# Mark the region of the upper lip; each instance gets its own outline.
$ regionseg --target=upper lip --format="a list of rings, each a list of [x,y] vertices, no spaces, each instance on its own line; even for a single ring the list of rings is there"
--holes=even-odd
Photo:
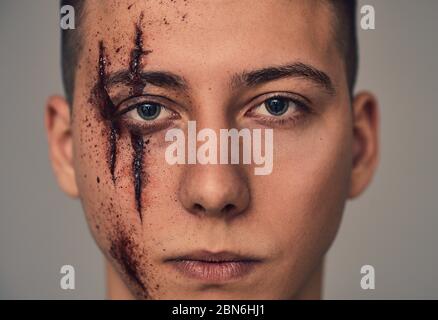
[[[216,263],[220,262],[224,263],[225,262],[254,262],[261,261],[261,259],[257,257],[248,255],[244,255],[236,253],[229,251],[224,251],[214,252],[206,250],[196,250],[198,251],[193,251],[189,253],[169,258],[164,261],[168,261],[166,262],[173,261],[198,261]]]

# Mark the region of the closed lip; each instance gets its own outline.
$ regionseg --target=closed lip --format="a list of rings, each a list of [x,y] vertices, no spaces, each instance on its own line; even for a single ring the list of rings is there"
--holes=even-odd
[[[238,254],[229,251],[213,252],[205,250],[191,252],[191,253],[166,259],[165,262],[170,264],[181,274],[186,277],[203,281],[212,282],[222,282],[229,281],[240,278],[250,273],[258,264],[262,262],[262,259],[256,257]]]

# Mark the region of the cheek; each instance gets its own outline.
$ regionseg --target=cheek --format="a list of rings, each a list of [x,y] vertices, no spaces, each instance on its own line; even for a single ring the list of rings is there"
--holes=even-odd
[[[269,197],[260,197],[269,203],[271,213],[268,217],[276,228],[273,232],[284,248],[302,247],[303,252],[323,251],[329,246],[337,231],[348,192],[351,167],[351,137],[347,118],[344,124],[314,126],[297,135],[285,132],[278,132],[274,139],[274,167],[273,174],[264,181],[264,186],[270,188]]]
[[[120,127],[114,149],[111,134],[111,124],[106,121],[89,104],[75,108],[73,136],[74,140],[74,162],[77,182],[86,215],[93,233],[99,242],[105,242],[105,230],[113,230],[116,225],[133,226],[140,233],[144,232],[144,240],[149,239],[148,234],[155,232],[149,228],[152,224],[158,228],[163,214],[170,211],[165,209],[176,202],[177,178],[179,170],[166,164],[164,155],[166,146],[163,133],[140,137],[144,144],[136,148],[132,135],[127,129]],[[111,171],[111,165],[115,154],[114,175]],[[137,177],[141,179],[140,185]],[[160,213],[160,217],[155,216]]]
[[[112,178],[110,167],[111,149],[111,131],[110,126],[101,119],[97,113],[91,111],[91,106],[83,106],[79,112],[77,110],[74,122],[74,158],[76,174],[76,179],[87,218],[91,222],[90,226],[98,231],[109,228],[112,222],[117,221],[119,208],[126,206],[126,200],[118,190],[122,190],[127,189],[127,182],[121,179],[115,183]],[[128,160],[127,152],[126,138],[121,138],[117,144],[117,154],[124,155],[118,157],[118,164],[126,164],[120,167],[125,167]]]
[[[114,172],[115,180],[113,179],[109,164],[109,128],[104,122],[98,121],[89,114],[75,117],[74,144],[74,157],[76,173],[76,178],[88,224],[99,247],[109,260],[115,262],[115,266],[126,280],[127,284],[132,284],[133,293],[137,291],[139,296],[150,297],[157,294],[154,283],[158,276],[151,263],[148,246],[150,218],[146,224],[139,218],[135,190],[135,180],[133,175],[135,152],[129,132],[121,130],[117,142],[117,159]],[[160,178],[151,173],[159,171],[157,165],[160,147],[153,138],[147,143],[148,138],[144,137],[145,144],[142,162],[144,169],[142,176],[144,183],[142,187],[141,201],[146,213],[150,208],[154,194],[147,191]]]

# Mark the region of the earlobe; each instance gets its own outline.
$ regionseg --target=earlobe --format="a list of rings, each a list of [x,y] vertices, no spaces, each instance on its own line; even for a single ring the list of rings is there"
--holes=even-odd
[[[352,167],[350,188],[349,197],[354,198],[363,192],[371,181],[378,163],[379,153],[379,125],[378,102],[371,93],[365,92],[357,94],[353,102],[353,124]]]
[[[47,102],[45,112],[45,124],[49,147],[49,154],[52,166],[60,186],[67,194],[73,197],[78,197],[78,190],[75,178],[75,170],[73,164],[73,145],[70,116],[70,109],[68,104],[65,99],[59,96],[51,96]]]

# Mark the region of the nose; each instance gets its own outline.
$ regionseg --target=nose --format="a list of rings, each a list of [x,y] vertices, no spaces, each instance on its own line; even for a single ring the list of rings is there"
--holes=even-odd
[[[250,194],[248,184],[244,174],[240,169],[238,165],[222,164],[209,164],[207,165],[197,164],[188,166],[181,183],[179,195],[181,202],[187,211],[193,214],[215,216],[234,217],[246,211],[250,201]]]

